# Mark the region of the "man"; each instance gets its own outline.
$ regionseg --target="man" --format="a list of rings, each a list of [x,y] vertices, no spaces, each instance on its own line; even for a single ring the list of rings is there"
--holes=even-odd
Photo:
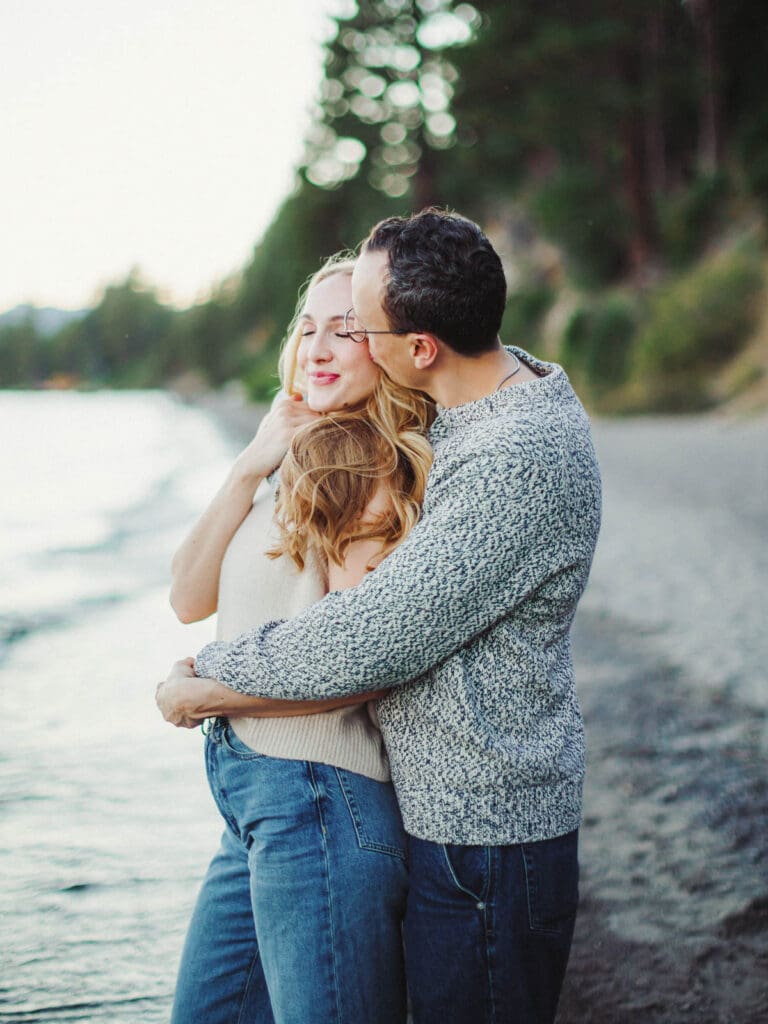
[[[243,693],[296,700],[335,697],[388,686],[393,692],[379,703],[379,716],[409,843],[410,892],[405,927],[407,973],[415,1024],[477,1024],[482,1021],[549,1022],[554,1018],[575,922],[578,882],[577,844],[584,764],[583,731],[571,664],[569,629],[588,575],[600,523],[600,481],[587,419],[562,369],[500,344],[498,336],[507,291],[500,259],[476,224],[453,214],[427,210],[408,219],[393,218],[376,225],[364,245],[353,276],[353,310],[345,327],[353,341],[368,341],[372,357],[396,382],[429,393],[441,408],[430,435],[435,455],[421,520],[403,544],[356,588],[331,594],[294,620],[269,624],[230,643],[211,643],[196,657],[195,672]],[[183,710],[192,719],[209,710],[193,703]]]

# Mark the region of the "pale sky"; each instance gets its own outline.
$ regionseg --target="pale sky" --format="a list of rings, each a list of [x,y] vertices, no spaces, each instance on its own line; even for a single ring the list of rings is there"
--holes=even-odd
[[[321,75],[321,43],[328,33],[327,11],[340,7],[338,0],[0,0],[0,312],[22,302],[73,308],[92,304],[103,284],[123,278],[134,265],[165,299],[181,306],[203,296],[213,283],[242,266],[290,188]]]

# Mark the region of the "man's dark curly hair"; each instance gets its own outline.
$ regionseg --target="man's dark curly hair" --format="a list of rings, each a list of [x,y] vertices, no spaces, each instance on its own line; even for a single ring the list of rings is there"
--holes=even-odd
[[[391,329],[404,332],[419,331],[432,334],[461,355],[472,356],[491,350],[496,344],[506,301],[506,282],[500,259],[485,235],[475,223],[457,214],[430,208],[406,218],[394,217],[383,220],[374,227],[363,245],[364,251],[387,251],[389,259],[389,273],[382,302]]]

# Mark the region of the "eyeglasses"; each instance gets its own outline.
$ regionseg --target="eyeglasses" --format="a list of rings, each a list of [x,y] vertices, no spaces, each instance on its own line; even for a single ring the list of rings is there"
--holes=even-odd
[[[359,326],[352,307],[345,312],[343,326],[343,332],[337,332],[337,336],[342,337],[347,337],[357,344],[363,343],[371,335],[377,335],[386,334],[403,336],[409,333],[408,331],[371,331]]]

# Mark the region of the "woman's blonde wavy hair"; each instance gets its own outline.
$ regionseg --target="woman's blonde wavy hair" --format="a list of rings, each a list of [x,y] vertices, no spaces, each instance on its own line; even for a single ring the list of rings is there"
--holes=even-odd
[[[362,538],[382,541],[381,559],[400,543],[418,520],[433,452],[425,435],[435,415],[434,405],[426,395],[397,386],[382,373],[372,395],[355,407],[325,415],[298,431],[282,464],[276,511],[280,540],[269,556],[289,555],[301,571],[311,549],[327,561],[342,565],[349,544]],[[347,253],[330,258],[302,289],[295,315],[288,330],[279,365],[282,388],[290,396],[307,388],[297,361],[301,332],[300,319],[308,292],[323,280],[340,273],[351,276],[355,261]],[[370,511],[371,500],[384,490],[383,512],[373,515]]]

